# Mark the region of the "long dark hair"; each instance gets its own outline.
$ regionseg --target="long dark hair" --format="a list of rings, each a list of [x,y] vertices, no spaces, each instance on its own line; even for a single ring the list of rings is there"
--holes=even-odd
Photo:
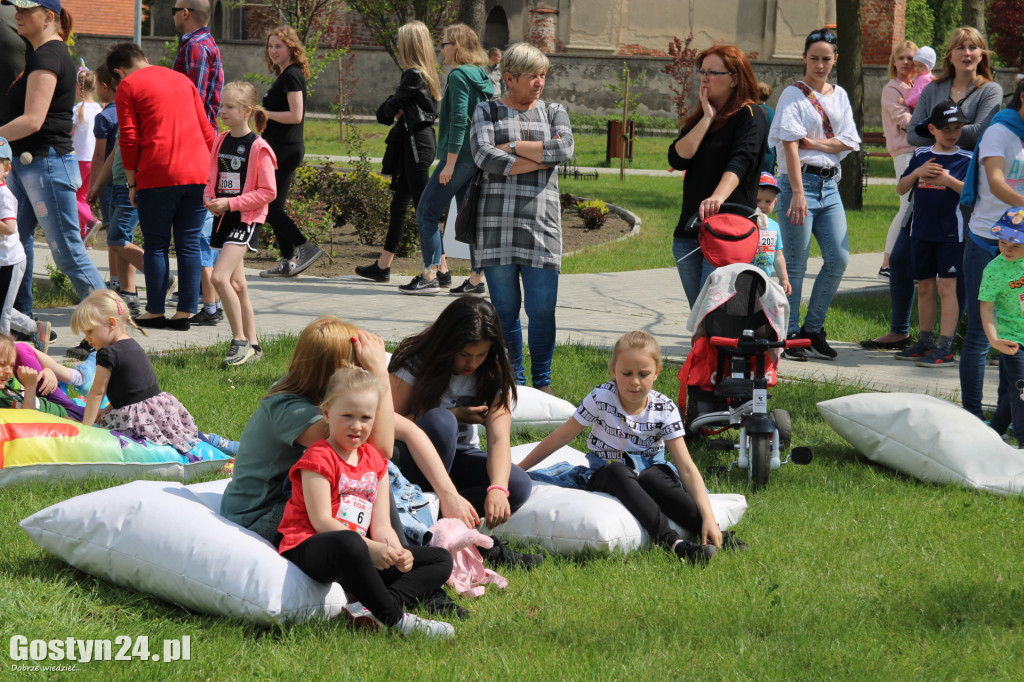
[[[404,368],[415,377],[416,382],[410,405],[410,412],[417,416],[439,405],[442,397],[450,382],[455,357],[465,346],[485,341],[490,342],[491,347],[484,361],[475,372],[477,378],[476,397],[480,404],[495,405],[510,409],[511,401],[516,399],[516,383],[503,341],[499,319],[494,307],[487,299],[465,296],[454,301],[445,308],[434,323],[421,332],[403,340],[393,354],[389,367],[390,374]]]

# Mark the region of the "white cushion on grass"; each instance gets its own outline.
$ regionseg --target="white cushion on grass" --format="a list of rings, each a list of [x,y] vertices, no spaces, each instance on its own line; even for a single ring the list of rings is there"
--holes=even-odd
[[[586,549],[629,552],[649,544],[649,539],[646,532],[628,510],[614,496],[534,482],[533,492],[525,504],[512,515],[508,522],[499,527],[498,534],[504,537],[536,542],[550,552],[561,553],[579,552]],[[722,531],[732,527],[741,519],[747,508],[745,496],[736,494],[711,494],[710,498],[715,517]],[[588,464],[584,454],[567,446],[552,454],[541,466],[548,466],[563,460],[572,464]],[[515,463],[522,460],[536,444],[513,447],[512,458]],[[672,527],[685,538],[690,534],[672,522]]]
[[[999,435],[976,417],[955,404],[931,396],[905,393],[862,393],[817,403],[817,407],[827,423],[868,459],[927,482],[954,483],[999,494],[1024,493],[1024,453],[1003,442]]]
[[[575,411],[576,407],[568,401],[527,386],[517,386],[517,401],[513,404],[511,413],[512,423],[511,428],[513,433],[531,429],[549,433],[570,418]],[[386,362],[390,365],[391,353],[386,353]]]
[[[178,483],[138,481],[72,498],[37,512],[21,522],[21,526],[40,547],[86,573],[147,593],[194,611],[244,619],[267,625],[292,621],[299,622],[314,615],[337,616],[346,602],[344,592],[338,584],[327,586],[310,579],[262,538],[221,517],[216,511],[227,478],[189,488]]]
[[[572,417],[576,409],[573,404],[563,399],[548,394],[531,387],[523,386],[517,386],[517,399],[512,408],[512,432],[530,429],[550,432]]]

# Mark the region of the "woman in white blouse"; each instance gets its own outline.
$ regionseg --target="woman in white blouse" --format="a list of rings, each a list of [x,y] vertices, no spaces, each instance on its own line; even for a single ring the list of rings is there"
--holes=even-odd
[[[807,36],[804,50],[805,74],[803,79],[783,90],[769,134],[768,145],[778,148],[780,193],[777,213],[786,249],[786,258],[792,290],[789,298],[791,311],[788,330],[790,338],[808,338],[811,342],[810,352],[824,359],[835,359],[836,353],[827,343],[823,327],[828,309],[837,291],[849,259],[849,247],[845,212],[838,188],[841,160],[860,143],[848,97],[842,88],[826,81],[838,58],[836,34],[829,29],[818,29]],[[819,245],[825,263],[815,280],[804,324],[800,326],[800,301],[812,234]],[[787,358],[806,361],[806,351],[797,348],[784,351]]]

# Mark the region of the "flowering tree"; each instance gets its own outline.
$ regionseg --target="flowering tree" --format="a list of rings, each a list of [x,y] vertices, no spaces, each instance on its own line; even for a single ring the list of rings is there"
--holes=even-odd
[[[694,38],[692,30],[684,41],[675,36],[669,44],[668,51],[671,59],[670,63],[664,66],[662,71],[670,75],[677,85],[669,86],[673,94],[668,96],[675,108],[677,116],[677,122],[680,126],[689,113],[689,103],[692,95],[693,83],[693,71],[697,55],[699,51],[690,47]]]

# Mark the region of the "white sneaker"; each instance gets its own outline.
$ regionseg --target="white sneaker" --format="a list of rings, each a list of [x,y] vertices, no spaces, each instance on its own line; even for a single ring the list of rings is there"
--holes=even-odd
[[[289,277],[291,272],[295,267],[295,262],[282,258],[274,268],[262,271],[258,274],[262,278],[266,278]]]
[[[393,627],[394,630],[404,636],[410,635],[414,633],[421,633],[430,637],[445,638],[453,638],[455,635],[455,630],[453,626],[447,623],[419,617],[413,614],[405,613],[399,623]]]
[[[229,353],[224,361],[224,365],[229,366],[238,366],[246,363],[254,359],[256,354],[250,343],[246,339],[245,341],[231,340]]]

